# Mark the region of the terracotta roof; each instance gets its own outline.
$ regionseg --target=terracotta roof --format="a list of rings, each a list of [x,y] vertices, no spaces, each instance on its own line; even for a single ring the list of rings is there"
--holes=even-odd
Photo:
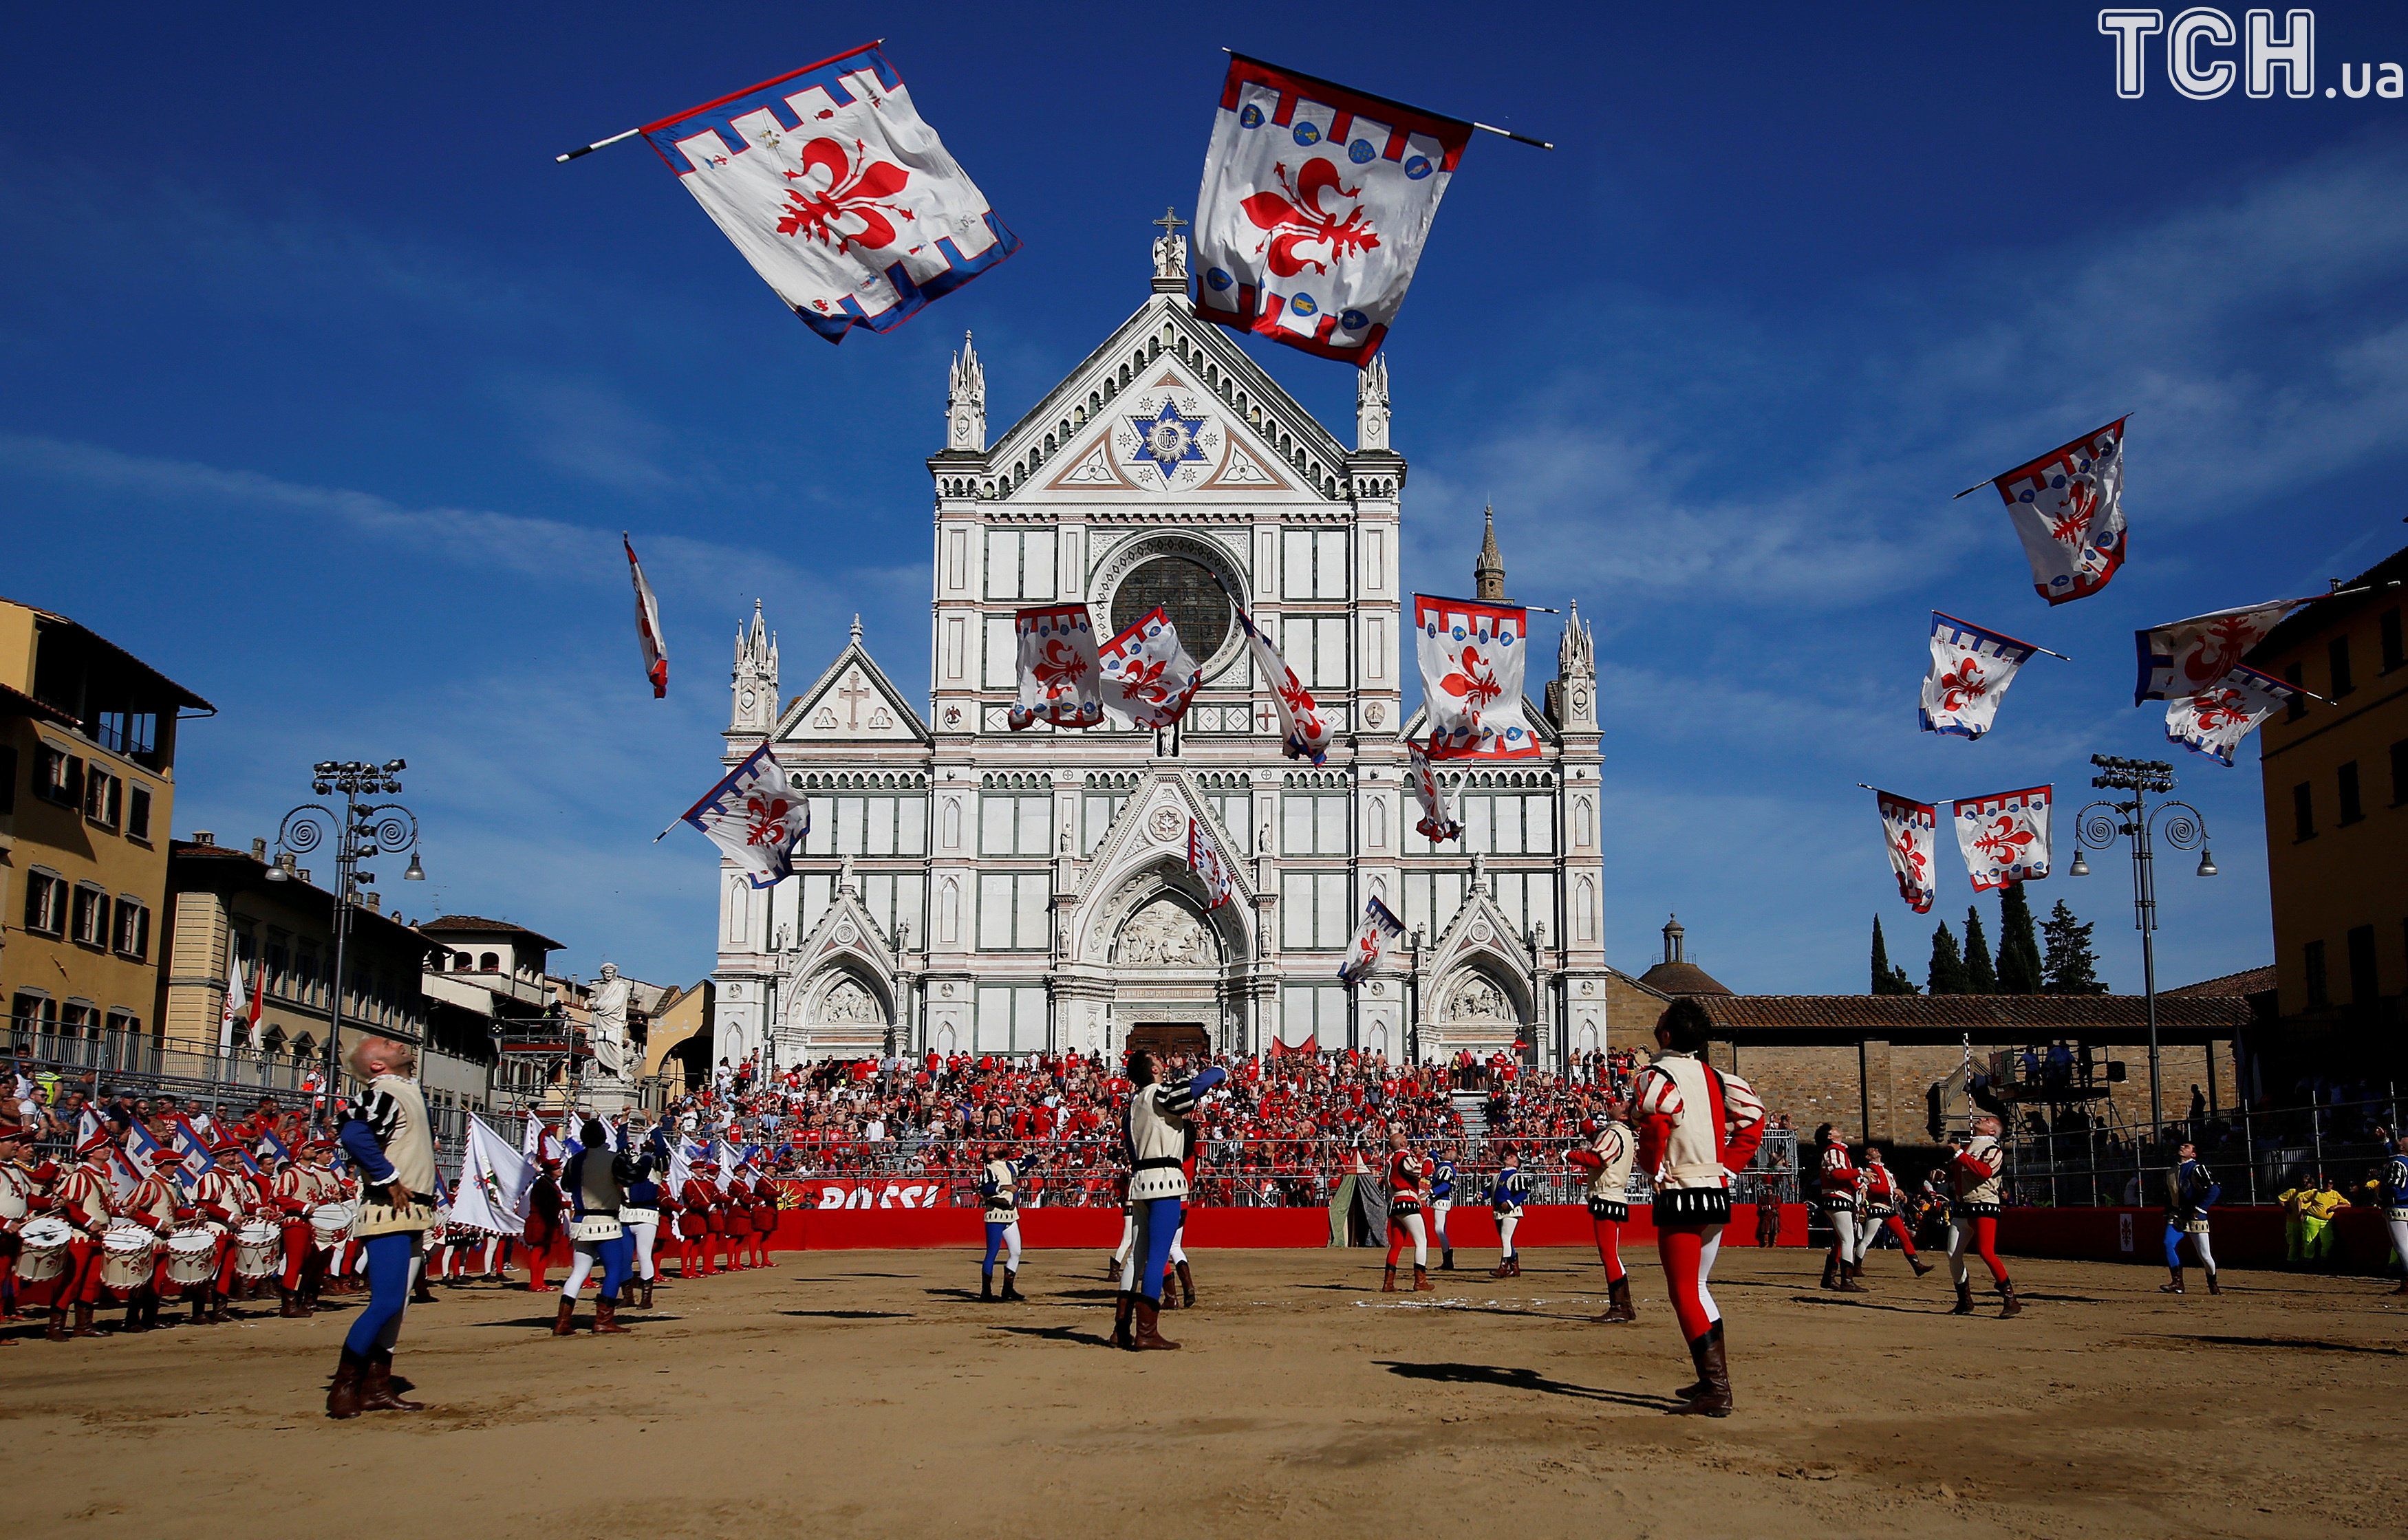
[[[1696,964],[1684,961],[1658,962],[1638,977],[1640,982],[1667,995],[1731,996],[1733,992]]]
[[[565,944],[528,928],[509,921],[466,915],[449,915],[418,924],[415,929],[429,935],[458,934],[500,934],[522,936],[549,949],[565,949]]]
[[[215,714],[216,708],[210,702],[175,681],[136,655],[65,615],[21,601],[0,599],[4,602],[16,604],[32,612],[43,621],[79,633],[94,646],[116,656],[131,666],[153,677],[179,704],[199,707],[208,714]]]
[[[79,725],[73,714],[0,683],[0,715],[20,715],[43,720],[72,728]]]
[[[2272,963],[2159,991],[2161,1000],[2170,996],[2186,997],[2206,996],[2243,996],[2273,991],[2277,987],[2275,967]]]
[[[1716,1027],[1738,1031],[1802,1029],[1879,1036],[1911,1033],[1953,1035],[1966,1030],[1996,1039],[2087,1030],[2146,1030],[2145,999],[2138,995],[1729,995],[1701,1000]],[[2233,1030],[2251,1025],[2256,1014],[2247,1001],[2237,994],[2159,994],[2157,1012],[2161,1029]]]

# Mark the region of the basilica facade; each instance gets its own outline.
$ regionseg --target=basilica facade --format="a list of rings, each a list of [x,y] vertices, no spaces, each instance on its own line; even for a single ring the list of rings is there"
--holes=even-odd
[[[1152,294],[1081,365],[1001,435],[989,438],[982,366],[968,341],[951,364],[944,449],[935,455],[929,687],[922,706],[882,668],[861,629],[799,694],[781,696],[778,646],[759,607],[738,637],[726,764],[767,743],[812,816],[795,877],[760,891],[731,865],[721,872],[716,1056],[775,1061],[925,1051],[1116,1053],[1133,1039],[1249,1050],[1310,1044],[1426,1060],[1507,1048],[1542,1064],[1604,1046],[1608,973],[1603,953],[1599,753],[1592,639],[1573,609],[1541,702],[1527,703],[1537,754],[1442,767],[1465,836],[1435,849],[1422,835],[1407,776],[1409,634],[1399,535],[1407,462],[1391,448],[1385,363],[1361,373],[1352,449],[1312,418],[1219,329],[1189,313],[1185,242],[1174,233],[1154,242]],[[1176,733],[1006,727],[1015,687],[1015,610],[1072,600],[1088,604],[1102,636],[1161,606],[1205,673],[1201,690]],[[1252,661],[1226,592],[1239,592],[1334,726],[1326,764],[1285,758],[1271,692]],[[1410,928],[1391,970],[1348,990],[1336,972],[1359,915],[1376,895]],[[1214,907],[1186,864],[1191,820],[1211,834],[1239,866],[1235,897]],[[1505,575],[1492,529],[1472,573],[1480,597],[1503,598]],[[1424,577],[1428,591],[1462,592],[1460,572]]]

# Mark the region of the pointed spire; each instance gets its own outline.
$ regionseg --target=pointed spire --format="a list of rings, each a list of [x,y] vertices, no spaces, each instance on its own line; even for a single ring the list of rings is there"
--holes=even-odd
[[[1385,354],[1375,354],[1357,373],[1357,433],[1356,447],[1358,450],[1385,450],[1389,449],[1390,395]]]
[[[947,420],[947,449],[982,452],[986,447],[985,384],[982,366],[975,352],[972,335],[966,331],[963,349],[949,361]]]
[[[1476,599],[1501,602],[1505,597],[1505,570],[1495,535],[1493,505],[1484,509],[1485,525],[1482,548],[1474,571]]]
[[[1559,646],[1558,662],[1559,677],[1594,677],[1594,645],[1592,632],[1579,615],[1577,600],[1572,600]]]
[[[863,628],[860,615],[856,612],[853,617],[850,628],[850,641],[856,646],[860,643],[863,634]]]

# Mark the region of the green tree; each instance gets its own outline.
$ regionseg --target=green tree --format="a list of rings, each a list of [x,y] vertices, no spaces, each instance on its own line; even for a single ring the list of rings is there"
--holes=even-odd
[[[2001,892],[2000,937],[1995,967],[2000,991],[2012,994],[2029,994],[2042,991],[2043,969],[2034,920],[2022,883],[2010,883]]]
[[[1921,993],[1902,969],[1890,962],[1880,919],[1876,915],[1872,931],[1870,966],[1870,992],[1875,995],[1912,995]]]
[[[1963,947],[1964,963],[1970,993],[1993,994],[2000,992],[1977,905],[1970,905]]]
[[[2080,921],[2060,899],[2042,928],[2044,945],[2043,992],[2061,994],[2092,994],[2108,992],[2108,985],[2096,977],[2097,959],[2090,940],[2094,923]]]
[[[1932,995],[1971,993],[1970,982],[1956,938],[1942,920],[1937,927],[1932,937],[1932,949],[1928,977],[1928,991]]]

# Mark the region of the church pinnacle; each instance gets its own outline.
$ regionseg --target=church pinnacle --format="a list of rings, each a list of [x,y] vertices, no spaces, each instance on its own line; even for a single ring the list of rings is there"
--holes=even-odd
[[[1500,602],[1505,598],[1505,571],[1495,535],[1493,505],[1484,509],[1485,524],[1483,545],[1474,570],[1476,587],[1475,599]]]

